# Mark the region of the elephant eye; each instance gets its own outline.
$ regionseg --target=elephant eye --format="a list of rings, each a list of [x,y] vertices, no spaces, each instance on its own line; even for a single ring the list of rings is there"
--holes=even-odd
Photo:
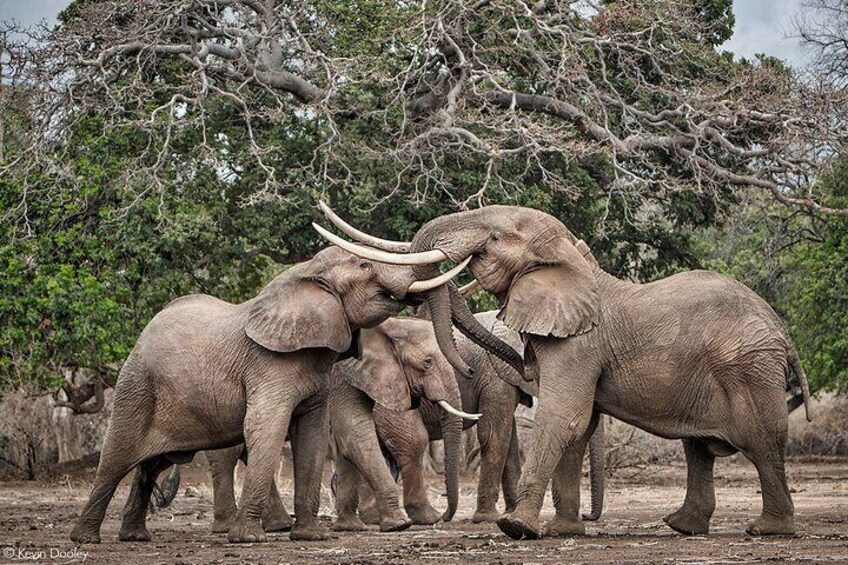
[[[372,264],[370,261],[364,260],[360,262],[359,267],[364,270],[369,270],[372,268]]]
[[[423,361],[423,367],[426,369],[430,369],[432,366],[433,361],[431,357],[426,357]]]
[[[499,241],[502,237],[500,232],[499,231],[495,231],[490,234],[490,239],[493,241]]]

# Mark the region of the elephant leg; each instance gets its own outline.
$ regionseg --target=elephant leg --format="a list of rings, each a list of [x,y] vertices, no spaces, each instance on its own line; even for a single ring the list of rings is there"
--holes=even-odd
[[[146,518],[152,492],[158,476],[162,471],[171,466],[170,462],[160,455],[141,463],[136,469],[132,486],[123,513],[123,517],[119,535],[119,541],[150,541],[150,535],[146,527]]]
[[[234,473],[235,467],[240,457],[245,457],[246,451],[244,444],[240,444],[229,448],[206,452],[207,459],[209,464],[213,487],[213,513],[214,519],[212,527],[212,533],[224,533],[229,531],[236,516],[237,510],[234,494]]]
[[[120,436],[124,431],[119,421],[112,421],[101,452],[101,456],[91,494],[77,522],[69,534],[71,540],[78,543],[99,543],[101,539],[99,532],[108,505],[112,498],[119,483],[136,464],[135,453],[128,451],[122,447],[122,442],[116,442],[115,438]]]
[[[554,537],[580,535],[585,534],[585,526],[579,515],[580,505],[580,484],[582,473],[582,466],[587,444],[598,422],[598,413],[595,411],[584,434],[565,449],[553,475],[552,484],[552,496],[556,512],[554,519],[545,524],[544,535]]]
[[[508,406],[500,407],[497,400],[491,399],[489,403],[481,402],[487,408],[477,425],[477,436],[480,447],[481,462],[479,475],[477,497],[477,508],[472,518],[473,523],[488,522],[494,522],[500,515],[495,508],[510,446],[513,420],[514,403],[505,402],[502,404],[511,404],[512,410]]]
[[[511,426],[511,434],[509,448],[502,478],[502,487],[504,495],[505,512],[511,512],[514,510],[518,500],[518,494],[517,487],[521,472],[521,457],[517,434],[517,425],[513,416]]]
[[[285,438],[287,424],[291,416],[290,401],[277,395],[268,395],[274,397],[274,401],[264,401],[248,402],[244,428],[245,441],[250,462],[246,470],[246,476],[239,507],[235,520],[228,533],[228,540],[232,543],[250,543],[267,541],[267,537],[261,525],[261,519],[271,487],[275,468],[279,460]]]
[[[752,535],[789,535],[795,533],[794,508],[786,478],[784,458],[785,452],[785,440],[786,434],[784,429],[782,444],[765,442],[758,446],[742,450],[743,454],[754,464],[759,474],[763,503],[763,507],[761,515],[747,526],[746,532]]]
[[[713,474],[715,457],[703,442],[692,438],[686,438],[682,440],[687,463],[687,490],[684,502],[680,509],[664,518],[665,522],[673,529],[681,533],[689,535],[709,533],[709,523],[715,508],[715,495]]]
[[[566,448],[585,435],[593,414],[593,401],[597,374],[586,375],[586,363],[577,358],[571,359],[572,355],[559,355],[554,352],[544,355],[537,347],[536,351],[543,385],[549,378],[548,385],[540,388],[539,408],[533,434],[533,445],[522,472],[518,487],[519,497],[515,510],[502,516],[497,522],[500,529],[514,539],[538,539],[542,535],[538,520],[548,483]],[[553,367],[546,366],[543,360],[557,359],[557,365]],[[584,336],[574,336],[567,341],[578,339]],[[563,373],[563,366],[569,369]],[[574,372],[581,370],[582,374]]]
[[[382,455],[370,402],[363,401],[361,391],[348,389],[353,396],[343,407],[338,404],[331,408],[337,452],[346,460],[353,465],[373,492],[381,532],[400,531],[408,528],[412,523],[400,508],[397,486]]]
[[[289,430],[294,464],[294,499],[295,521],[290,533],[290,539],[295,540],[311,541],[329,539],[329,532],[318,520],[322,479],[328,438],[325,417],[325,405],[323,398],[314,408],[293,419]]]
[[[415,420],[406,427],[401,450],[393,445],[391,451],[400,469],[400,474],[402,481],[404,508],[412,523],[418,525],[431,525],[441,521],[442,514],[432,506],[427,495],[427,489],[424,479],[423,457],[429,446],[429,436],[419,414],[415,412],[409,414],[415,416]]]
[[[361,520],[366,524],[375,525],[379,525],[381,516],[378,507],[376,497],[373,490],[364,479],[358,484],[358,513]]]
[[[359,502],[359,490],[362,479],[358,469],[344,456],[337,450],[336,465],[336,471],[338,479],[336,494],[336,508],[337,518],[331,529],[337,531],[365,531],[367,527],[357,514]]]
[[[265,532],[286,532],[290,531],[293,525],[294,521],[286,509],[281,497],[276,481],[276,477],[273,477],[267,503],[261,519],[262,526]]]

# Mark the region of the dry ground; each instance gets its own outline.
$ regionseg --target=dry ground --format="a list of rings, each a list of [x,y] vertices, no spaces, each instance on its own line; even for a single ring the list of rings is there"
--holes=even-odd
[[[180,493],[169,509],[158,511],[148,522],[154,540],[147,543],[119,543],[117,538],[121,509],[129,488],[123,485],[110,506],[102,531],[103,543],[76,548],[66,537],[91,488],[91,472],[43,483],[0,482],[0,563],[67,563],[71,562],[136,564],[141,563],[431,563],[651,563],[848,562],[848,459],[789,461],[790,484],[793,488],[799,534],[793,537],[755,538],[744,535],[744,526],[761,508],[754,468],[742,459],[718,460],[716,477],[718,505],[710,536],[686,537],[674,533],[661,522],[661,517],[677,508],[684,497],[685,469],[682,465],[621,471],[609,481],[604,515],[599,523],[589,524],[587,537],[516,542],[507,538],[493,525],[474,525],[469,521],[475,497],[475,480],[464,478],[460,511],[455,522],[429,527],[415,527],[403,533],[381,534],[375,531],[359,534],[341,534],[337,539],[316,543],[290,542],[286,534],[275,534],[268,544],[228,545],[225,535],[211,534],[211,491],[202,467],[195,465],[184,475]],[[433,477],[429,486],[437,506],[445,506],[439,478]],[[543,518],[552,514],[549,498],[543,511]],[[329,513],[329,504],[321,512]]]

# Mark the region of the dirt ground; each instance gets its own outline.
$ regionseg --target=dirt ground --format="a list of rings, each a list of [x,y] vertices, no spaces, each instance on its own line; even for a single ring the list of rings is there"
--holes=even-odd
[[[755,471],[743,458],[733,458],[716,462],[717,507],[710,536],[687,537],[674,533],[662,523],[661,517],[677,508],[684,498],[685,467],[673,466],[621,470],[609,480],[604,514],[599,522],[588,524],[586,537],[515,542],[502,535],[495,525],[473,525],[469,519],[474,509],[476,478],[464,478],[460,508],[455,521],[430,527],[414,526],[405,532],[384,534],[374,531],[357,534],[340,534],[336,539],[314,543],[291,542],[286,534],[272,534],[269,544],[227,544],[226,536],[209,532],[212,516],[211,489],[203,467],[196,463],[184,473],[179,495],[168,509],[157,511],[148,522],[154,540],[146,543],[120,543],[117,539],[121,510],[129,488],[123,484],[110,506],[101,531],[103,543],[76,547],[66,537],[86,498],[93,478],[91,472],[40,483],[9,482],[0,484],[0,564],[85,562],[93,564],[194,563],[429,563],[659,563],[848,562],[848,459],[793,461],[788,464],[795,505],[798,533],[795,537],[755,538],[743,534],[746,523],[758,513],[761,505]],[[430,478],[431,499],[438,508],[445,505],[440,478]],[[328,498],[322,506],[322,519],[330,524],[332,508]],[[291,498],[291,482],[281,481],[288,503]],[[543,518],[553,515],[549,496],[542,513]]]

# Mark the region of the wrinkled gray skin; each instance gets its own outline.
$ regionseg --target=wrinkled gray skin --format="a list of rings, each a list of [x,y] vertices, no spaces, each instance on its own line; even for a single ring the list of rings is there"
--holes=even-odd
[[[476,508],[472,521],[476,523],[496,520],[501,515],[496,509],[499,491],[503,488],[506,511],[513,510],[517,501],[517,486],[521,465],[514,413],[519,402],[532,407],[532,396],[537,393],[536,383],[525,381],[516,375],[510,380],[520,383],[520,387],[505,382],[498,374],[514,371],[511,367],[456,331],[455,336],[460,356],[475,369],[474,378],[467,379],[456,373],[456,382],[461,392],[463,411],[484,414],[479,421],[464,420],[464,430],[476,425],[481,457]],[[404,506],[414,524],[431,524],[440,516],[430,503],[423,477],[423,458],[430,441],[442,439],[442,428],[439,424],[439,408],[425,399],[417,412],[410,412],[401,417],[378,406],[375,410],[378,437],[398,465],[403,482]],[[603,457],[603,432],[593,434],[590,444],[592,495],[592,512],[584,518],[591,520],[599,519],[603,503],[604,462]],[[520,353],[524,349],[518,334],[496,319],[497,312],[487,312],[474,315],[483,326]],[[369,508],[361,508],[360,515],[365,522],[373,522],[378,515]],[[446,514],[453,515],[449,508]]]
[[[795,350],[776,313],[745,285],[714,273],[699,271],[683,273],[644,285],[618,280],[601,269],[586,245],[549,214],[526,208],[494,206],[440,217],[423,226],[414,237],[412,252],[438,248],[456,262],[473,255],[469,268],[479,283],[503,302],[500,318],[525,339],[525,377],[539,379],[539,403],[532,449],[522,469],[516,508],[497,521],[500,528],[513,538],[584,534],[585,528],[578,516],[580,465],[587,442],[597,423],[599,410],[664,438],[682,438],[688,465],[687,492],[682,508],[664,518],[674,530],[690,534],[707,533],[715,505],[713,478],[714,459],[741,451],[757,467],[763,499],[762,514],[747,526],[749,534],[792,534],[795,530],[793,506],[786,481],[784,459],[788,422],[784,391],[790,370],[799,378],[806,401],[810,393]],[[440,322],[456,317],[460,306],[445,292],[428,300],[438,334],[436,309],[441,309]],[[538,515],[547,486],[552,479],[556,517],[542,530]],[[434,272],[430,267],[415,268],[420,278]]]
[[[415,280],[411,269],[366,261],[336,248],[328,248],[276,277],[254,298],[237,306],[207,295],[191,295],[173,301],[146,326],[122,369],[115,388],[115,400],[92,493],[69,537],[76,542],[99,542],[99,531],[107,506],[120,480],[132,469],[136,471],[119,534],[121,540],[141,541],[150,539],[145,523],[149,500],[157,475],[171,464],[189,461],[195,452],[246,443],[250,457],[240,509],[227,537],[233,542],[253,542],[266,540],[260,521],[272,484],[272,477],[287,431],[292,441],[295,489],[294,500],[296,522],[290,533],[291,539],[325,539],[327,530],[317,521],[321,478],[327,444],[323,384],[338,356],[358,353],[358,328],[375,326],[401,310],[409,286]]]
[[[463,419],[444,410],[435,403],[443,399],[459,410],[462,404],[453,369],[441,354],[430,322],[413,318],[395,318],[380,326],[383,336],[370,342],[371,347],[360,362],[341,363],[340,372],[353,386],[339,387],[330,398],[330,418],[332,434],[336,447],[336,469],[338,476],[336,502],[338,518],[334,529],[352,531],[364,529],[364,523],[358,515],[360,485],[364,485],[363,477],[376,496],[377,513],[382,527],[385,503],[390,498],[397,505],[397,487],[382,456],[376,431],[387,422],[408,420],[417,416],[419,410],[410,410],[410,398],[414,406],[426,402],[432,409],[433,430],[445,439],[445,478],[448,507],[443,515],[435,511],[425,498],[421,500],[407,497],[407,479],[414,481],[415,471],[401,458],[396,459],[404,478],[404,507],[413,524],[433,524],[441,520],[449,521],[456,512],[459,498],[459,470]],[[401,376],[382,380],[394,386],[380,389],[357,386],[357,382],[372,382],[370,375],[384,373]],[[366,433],[370,445],[367,455],[361,452]],[[403,446],[391,442],[386,448],[402,452]],[[377,483],[369,477],[377,476],[377,468],[382,481]],[[401,444],[416,438],[397,437]],[[399,389],[397,383],[407,385]]]
[[[376,434],[373,411],[379,408],[395,417],[403,418],[421,398],[436,402],[443,399],[459,409],[461,402],[453,369],[439,352],[430,323],[422,320],[401,317],[389,319],[376,328],[361,330],[362,360],[350,359],[336,363],[327,382],[327,414],[335,444],[336,464],[339,479],[337,499],[337,520],[332,529],[340,531],[357,531],[366,527],[356,514],[357,487],[364,480],[376,494],[376,515],[381,531],[397,531],[407,528],[412,523],[399,508],[396,484],[384,462]],[[228,449],[206,452],[213,480],[214,504],[213,532],[227,531],[237,511],[233,494],[233,469],[239,459],[247,462],[244,446],[240,445]],[[446,480],[450,513],[455,512],[458,501],[459,460],[462,424],[461,418],[436,407],[437,426],[446,440]],[[285,509],[276,486],[272,484],[270,500],[261,519],[265,531],[283,531],[291,527],[292,521]],[[434,523],[442,516],[438,515],[430,523]]]

